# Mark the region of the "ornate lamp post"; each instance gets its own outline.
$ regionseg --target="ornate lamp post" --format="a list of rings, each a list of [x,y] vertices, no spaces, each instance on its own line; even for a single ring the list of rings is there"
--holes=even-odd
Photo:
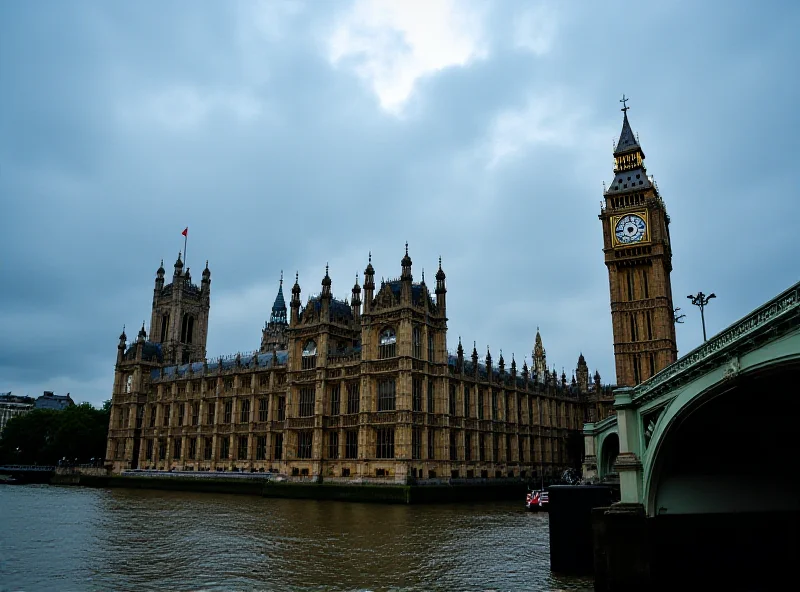
[[[698,294],[694,296],[690,295],[686,297],[691,300],[693,305],[695,305],[700,308],[703,331],[704,342],[707,341],[705,324],[704,319],[704,307],[708,304],[711,299],[716,298],[715,294],[713,292],[707,296],[701,292],[698,292]]]

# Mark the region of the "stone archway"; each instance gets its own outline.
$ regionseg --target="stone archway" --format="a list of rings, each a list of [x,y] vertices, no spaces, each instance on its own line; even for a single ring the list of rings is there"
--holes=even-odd
[[[618,434],[616,432],[612,432],[605,437],[602,442],[598,466],[600,479],[604,479],[616,473],[614,466],[620,451],[620,446]]]

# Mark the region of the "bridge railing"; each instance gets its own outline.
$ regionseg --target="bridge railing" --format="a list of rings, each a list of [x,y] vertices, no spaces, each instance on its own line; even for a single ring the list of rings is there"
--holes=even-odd
[[[633,388],[632,398],[636,401],[655,394],[659,387],[676,376],[700,364],[714,355],[727,350],[736,344],[793,313],[800,311],[800,282],[794,285],[716,335],[652,377]]]

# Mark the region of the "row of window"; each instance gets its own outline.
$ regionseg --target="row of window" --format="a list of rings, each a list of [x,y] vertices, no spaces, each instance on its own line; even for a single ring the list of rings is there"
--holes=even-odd
[[[177,403],[170,405],[164,405],[160,424],[165,427],[170,426],[171,414],[173,406],[177,409],[176,423],[178,427],[183,426],[186,420],[185,415],[186,403]],[[242,398],[238,403],[237,423],[248,423],[250,420],[251,400]],[[196,426],[200,424],[200,402],[189,403],[189,416],[187,425]],[[225,400],[222,405],[222,423],[233,423],[234,411],[232,400]],[[268,398],[260,398],[258,402],[257,417],[256,421],[263,422],[268,421]],[[278,396],[276,406],[276,421],[285,421],[286,400],[285,396]],[[216,410],[216,404],[206,405],[206,425],[214,425]],[[123,408],[117,415],[117,427],[122,428],[128,425],[128,408]],[[149,411],[149,427],[155,427],[157,419],[157,405],[151,405]],[[143,408],[139,408],[142,412],[137,419],[137,428],[141,428]]]
[[[200,422],[200,402],[188,403],[189,414],[188,423],[185,414],[188,404],[180,403],[164,406],[160,424],[166,428],[171,425],[171,414],[173,406],[177,409],[176,426],[186,425],[197,426]],[[426,411],[433,414],[436,410],[433,381],[427,381],[427,407],[423,410],[423,380],[415,377],[412,381],[412,410],[417,412]],[[240,424],[250,422],[251,399],[240,399],[236,411],[232,400],[223,400],[221,423],[232,424],[235,416]],[[386,379],[378,382],[377,411],[396,411],[396,380]],[[539,423],[549,417],[551,425],[562,424],[573,419],[570,407],[562,403],[561,414],[557,414],[558,404],[545,401],[539,409]],[[315,415],[315,405],[316,387],[310,386],[300,388],[298,417],[310,417]],[[347,383],[346,413],[355,414],[360,412],[360,385],[356,382]],[[333,416],[341,413],[341,400],[340,385],[332,385],[329,389],[329,407],[326,411]],[[489,413],[492,420],[497,421],[502,415],[500,390],[491,390]],[[459,416],[459,409],[456,384],[450,384],[448,412],[452,416]],[[463,393],[463,417],[472,417],[472,387],[465,385]],[[476,411],[478,419],[485,419],[486,393],[483,389],[477,389]],[[263,422],[268,421],[268,398],[258,398],[256,421]],[[286,396],[278,396],[276,402],[275,421],[284,421],[286,416]],[[128,425],[129,413],[126,407],[117,413],[117,427],[122,428]],[[523,417],[523,397],[517,397],[514,421],[521,424]],[[208,405],[206,409],[206,425],[214,425],[216,405]],[[510,416],[509,410],[515,409],[513,393],[506,394],[505,406],[506,418]],[[157,420],[156,406],[151,404],[149,412],[149,427],[155,427]],[[534,400],[528,397],[528,418],[534,417]],[[137,417],[137,428],[141,428],[142,417]],[[637,363],[634,368],[637,378],[640,370]],[[654,362],[651,355],[651,376],[654,369]]]
[[[487,461],[487,450],[490,445],[494,461],[500,458],[501,445],[504,445],[505,460],[525,462],[525,450],[530,452],[529,460],[534,458],[534,438],[524,437],[517,438],[517,457],[512,458],[512,445],[513,439],[510,435],[492,434],[477,434],[475,440],[470,432],[463,433],[463,447],[461,446],[459,432],[451,431],[449,437],[449,461]],[[266,436],[256,436],[255,441],[255,461],[278,460],[283,456],[284,439],[282,434],[274,434],[271,456],[268,449]],[[393,459],[395,455],[395,428],[388,427],[376,429],[375,459]],[[220,459],[228,459],[231,454],[231,444],[235,444],[235,460],[250,460],[248,435],[219,439]],[[202,447],[202,460],[213,460],[213,440],[209,437],[189,437],[187,441],[186,459],[197,459],[198,446]],[[165,461],[167,454],[167,438],[146,440],[146,459]],[[312,459],[313,431],[302,431],[298,433],[296,459]],[[345,438],[344,459],[358,459],[358,430],[349,430],[344,433]],[[332,432],[327,435],[327,458],[333,460],[340,458],[340,432]],[[412,459],[423,459],[423,430],[415,427],[412,431]],[[561,459],[565,454],[563,448],[550,439],[544,442],[546,455],[550,460]],[[436,440],[434,431],[428,429],[426,450],[428,460],[445,460],[436,454]],[[171,458],[176,459],[182,458],[182,438],[174,438]],[[114,440],[113,458],[120,458],[119,440]]]

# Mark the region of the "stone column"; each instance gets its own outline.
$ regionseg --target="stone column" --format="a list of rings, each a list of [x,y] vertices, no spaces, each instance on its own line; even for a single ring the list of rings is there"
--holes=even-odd
[[[632,402],[632,388],[626,387],[615,390],[615,398],[614,407],[617,412],[617,420],[620,450],[615,466],[620,478],[621,503],[642,504],[642,466],[640,458],[640,428],[637,414]]]
[[[594,429],[594,423],[586,423],[583,430],[584,440],[584,459],[582,467],[582,471],[583,479],[588,482],[594,482],[597,478],[597,462]]]

